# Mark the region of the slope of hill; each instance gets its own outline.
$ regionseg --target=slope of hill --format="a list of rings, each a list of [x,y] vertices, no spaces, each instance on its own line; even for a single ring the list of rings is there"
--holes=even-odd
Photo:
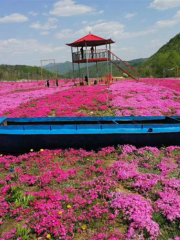
[[[138,67],[144,62],[148,60],[148,58],[139,58],[141,59],[136,59],[128,61],[128,64],[135,68]]]
[[[39,67],[33,66],[35,67],[23,65],[6,65],[2,64],[1,66],[0,64],[0,80],[5,80],[9,81],[14,80],[25,79],[40,80],[41,78],[41,68]],[[57,65],[58,73],[59,77],[63,77],[72,78],[72,63],[67,61],[68,62],[55,64]],[[43,74],[43,78],[46,79],[50,78],[54,78],[56,77],[54,73],[55,71],[54,66],[55,65],[51,63],[45,66],[44,65]],[[107,71],[107,63],[99,63],[98,66],[99,72],[99,76],[104,76]],[[90,75],[90,77],[96,77],[96,68],[95,63],[89,63]],[[81,77],[84,77],[86,74],[86,63],[82,64],[80,64],[80,69]],[[134,67],[138,66],[140,63],[144,61],[144,59],[137,59],[139,60],[134,60],[130,61],[130,64]],[[119,70],[115,67],[113,65],[113,70],[114,76],[119,76],[120,74]],[[77,77],[79,76],[78,65],[79,64],[74,64],[75,70],[75,76]]]
[[[177,67],[180,68],[180,34],[177,34],[177,35],[164,45],[153,55],[145,62],[140,65],[138,69],[141,74],[142,77],[147,77],[151,76],[156,77],[166,77],[175,77],[177,74]],[[163,69],[173,69],[173,71],[166,71]]]
[[[0,65],[0,80],[5,80],[9,81],[13,80],[26,79],[40,80],[41,78],[41,68],[39,67],[34,66],[18,65]],[[44,69],[43,70],[43,76],[44,78],[48,78],[55,77],[55,74]]]
[[[101,62],[99,63],[98,64],[98,76],[100,77],[104,77],[107,72],[107,62]],[[133,68],[137,68],[140,64],[147,60],[142,58],[141,59],[137,59],[129,61],[128,64],[130,64]],[[89,76],[92,78],[96,77],[96,65],[90,66],[88,63],[89,67]],[[122,76],[123,74],[117,67],[112,64],[112,68],[113,76]],[[81,68],[80,71],[80,75],[83,79],[86,74],[87,68],[86,70],[86,65],[85,63],[85,67]],[[72,71],[69,72],[65,74],[64,73],[64,77],[73,77]],[[79,76],[79,72],[77,69],[75,72],[75,77],[78,78]],[[109,65],[109,70],[111,67],[109,63]],[[78,64],[75,64],[75,66],[77,65],[78,67]]]
[[[56,66],[58,74],[62,76],[63,75],[70,71],[72,71],[72,62],[67,61],[63,63],[56,63]],[[43,68],[49,71],[53,72],[57,71],[56,70],[54,66],[54,64],[50,63],[48,64],[43,66]],[[86,66],[86,64],[80,64],[80,68],[82,68]],[[74,66],[76,71],[78,68],[78,64],[75,64]],[[90,63],[89,66],[91,66],[95,64],[96,63]]]

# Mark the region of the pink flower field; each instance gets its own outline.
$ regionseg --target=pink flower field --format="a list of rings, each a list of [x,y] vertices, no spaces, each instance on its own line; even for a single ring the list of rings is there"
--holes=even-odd
[[[127,145],[115,147],[111,146],[95,151],[88,151],[81,149],[52,150],[42,149],[35,153],[29,145],[29,153],[21,155],[4,155],[0,153],[0,240],[10,239],[17,240],[27,239],[40,240],[48,239],[77,240],[127,240],[163,239],[180,240],[180,146],[175,146],[156,148],[148,146],[143,148]],[[126,80],[115,82],[109,88],[105,85],[77,86],[71,81],[59,80],[59,87],[55,87],[54,81],[50,81],[50,88],[45,87],[45,81],[21,83],[0,83],[0,116],[15,117],[40,117],[63,116],[149,116],[180,115],[180,80],[170,79],[141,79],[140,82]]]

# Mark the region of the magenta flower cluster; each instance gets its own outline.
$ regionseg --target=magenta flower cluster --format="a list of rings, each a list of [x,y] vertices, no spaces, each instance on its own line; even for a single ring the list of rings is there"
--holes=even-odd
[[[112,201],[111,206],[119,211],[123,213],[123,215],[124,219],[129,221],[130,223],[128,231],[126,236],[130,239],[134,239],[138,237],[142,232],[145,228],[147,231],[150,235],[150,239],[157,239],[157,238],[160,234],[160,232],[158,224],[152,220],[152,216],[153,210],[150,199],[146,200],[142,196],[133,194],[126,194],[123,192],[120,192],[113,194],[114,199]]]
[[[129,145],[123,145],[116,149],[111,146],[101,149],[97,152],[71,149],[63,150],[43,150],[16,156],[11,155],[3,156],[0,152],[0,239],[4,240],[11,239],[27,239],[18,235],[18,225],[26,229],[29,239],[79,239],[90,240],[160,239],[180,239],[179,227],[180,213],[180,157],[180,147],[174,146],[160,149],[152,147],[137,148]],[[18,117],[76,116],[94,116],[117,115],[121,116],[140,115],[180,115],[180,105],[179,80],[157,80],[155,85],[152,79],[141,79],[138,83],[130,80],[112,83],[109,94],[107,87],[102,85],[78,87],[74,87],[74,82],[63,80],[57,88],[53,82],[50,88],[45,87],[45,81],[26,83],[0,83],[0,104],[1,116]]]
[[[170,147],[162,149],[147,147],[138,149],[134,146],[126,145],[118,148],[110,147],[104,148],[97,152],[90,151],[69,149],[64,151],[60,150],[44,150],[18,156],[0,156],[0,173],[3,173],[3,177],[0,183],[1,187],[0,194],[0,208],[1,228],[5,227],[7,219],[13,220],[18,224],[26,223],[26,228],[31,229],[30,237],[39,237],[45,239],[78,239],[79,234],[85,239],[90,239],[94,240],[103,239],[158,239],[163,233],[159,222],[155,221],[153,216],[156,213],[162,214],[165,220],[176,224],[180,217],[180,183],[178,177],[180,169],[179,155],[180,151],[180,147]],[[2,239],[16,239],[17,233],[17,229],[12,226],[7,233],[2,232]],[[171,162],[177,166],[169,168]],[[119,231],[119,227],[123,225],[123,231]],[[178,239],[177,233],[173,239]],[[144,166],[148,161],[148,165]]]
[[[180,97],[179,88],[175,89],[178,91],[175,91],[169,88],[164,87],[160,85],[157,85],[155,79],[154,80],[144,82],[124,81],[118,82],[110,86],[111,92],[112,90],[113,98],[110,104],[116,111],[116,115],[121,116],[153,116],[174,115],[180,115]],[[169,84],[171,84],[171,80],[167,80]],[[180,81],[176,80],[177,86]],[[149,83],[149,85],[146,84]]]

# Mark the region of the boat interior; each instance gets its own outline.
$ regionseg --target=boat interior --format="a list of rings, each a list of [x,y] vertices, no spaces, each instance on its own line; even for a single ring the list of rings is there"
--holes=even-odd
[[[109,120],[105,119],[105,120],[100,118],[100,117],[89,118],[87,117],[85,121],[84,117],[81,121],[81,118],[71,118],[71,120],[66,120],[62,118],[53,118],[55,119],[47,118],[36,118],[32,119],[28,118],[27,119],[19,118],[8,118],[1,122],[0,126],[17,126],[15,125],[24,126],[31,125],[35,126],[42,125],[100,125],[106,124],[109,125],[130,125],[144,124],[142,125],[151,124],[180,124],[180,116],[176,117],[126,117],[115,117],[109,118]]]

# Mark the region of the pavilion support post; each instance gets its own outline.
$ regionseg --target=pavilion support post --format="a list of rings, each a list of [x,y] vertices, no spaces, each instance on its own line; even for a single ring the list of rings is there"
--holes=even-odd
[[[96,60],[96,70],[97,82],[99,85],[99,81],[98,70],[98,65]]]
[[[109,76],[109,71],[108,58],[108,49],[107,44],[106,42],[106,47],[107,59],[107,73]]]
[[[58,78],[58,72],[55,60],[54,58],[54,66],[56,77],[57,80]]]
[[[179,77],[179,69],[177,65],[177,77]]]
[[[73,54],[73,48],[71,46],[72,59],[72,64],[73,74],[74,86],[75,84],[75,80],[74,67]]]
[[[110,62],[111,66],[110,64],[111,68],[111,82],[112,80],[112,62]],[[109,43],[109,49],[111,53],[111,45]],[[109,57],[111,58],[111,54],[109,54]],[[110,59],[110,60],[111,60],[111,59]]]
[[[163,68],[163,78],[165,78],[165,68]]]
[[[89,75],[88,62],[88,56],[87,47],[87,43],[85,41],[86,53],[86,60],[87,70],[88,84],[89,86]]]
[[[178,66],[176,66],[176,76],[178,79]]]
[[[79,81],[80,79],[80,66],[79,59],[80,61],[79,57],[78,46],[77,48],[78,60],[78,67],[79,77]]]
[[[78,67],[79,77],[79,81],[81,79],[80,74],[80,63],[78,61]]]
[[[42,63],[42,59],[41,61],[41,80],[43,80],[43,74]]]

